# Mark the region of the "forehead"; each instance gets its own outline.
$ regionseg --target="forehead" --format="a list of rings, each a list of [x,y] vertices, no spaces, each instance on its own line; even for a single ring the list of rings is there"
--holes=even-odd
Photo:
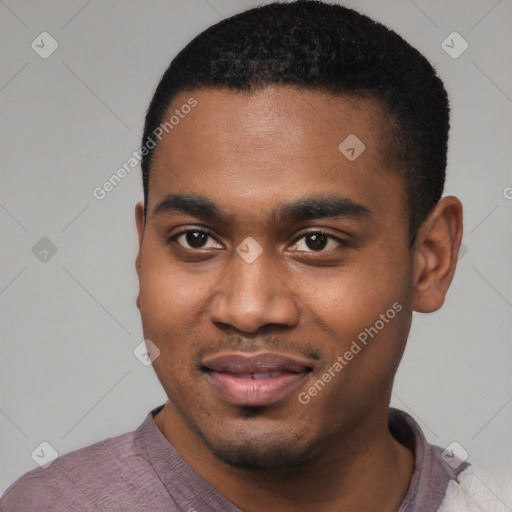
[[[149,212],[166,194],[178,192],[198,194],[219,203],[247,209],[311,195],[339,193],[359,203],[384,209],[392,207],[403,214],[405,202],[404,188],[398,172],[386,166],[385,145],[381,127],[386,123],[379,102],[370,98],[337,95],[280,86],[272,86],[250,93],[221,89],[202,89],[181,93],[175,97],[163,121],[174,115],[176,121],[158,144],[151,167]],[[192,99],[198,103],[193,109],[183,108]]]
[[[381,144],[381,128],[386,125],[385,111],[377,99],[353,95],[335,95],[319,91],[274,85],[250,92],[226,89],[203,88],[195,91],[181,92],[173,100],[163,121],[172,119],[175,124],[164,136],[169,144],[179,145],[182,149],[197,142],[195,138],[215,135],[217,143],[223,142],[233,144],[232,150],[265,152],[286,147],[290,157],[295,155],[300,159],[306,153],[311,154],[326,148],[331,152],[337,149],[343,135],[358,134],[368,142],[370,153],[376,155],[377,146]],[[186,107],[192,98],[198,103],[191,113]],[[177,117],[182,110],[189,113]],[[158,150],[166,145],[160,143]],[[280,137],[271,139],[275,134]],[[202,143],[208,144],[209,138]],[[180,146],[188,142],[186,147]]]

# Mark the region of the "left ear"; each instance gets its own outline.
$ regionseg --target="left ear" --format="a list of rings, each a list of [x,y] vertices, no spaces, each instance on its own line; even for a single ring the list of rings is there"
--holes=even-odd
[[[141,274],[142,241],[144,233],[145,220],[144,203],[142,202],[138,202],[135,207],[135,218],[137,231],[138,235],[139,247],[135,262],[135,266],[137,275],[140,283]],[[139,292],[137,296],[136,303],[139,310],[141,309],[140,296],[140,284],[139,285]]]
[[[455,196],[448,196],[441,199],[419,229],[417,235],[414,248],[414,254],[413,309],[418,312],[429,313],[437,310],[443,305],[445,297],[454,275],[463,232],[462,203]]]

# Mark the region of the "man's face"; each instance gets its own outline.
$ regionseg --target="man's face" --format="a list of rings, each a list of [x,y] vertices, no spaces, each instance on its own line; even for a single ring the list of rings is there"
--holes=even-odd
[[[386,413],[393,377],[405,344],[411,321],[412,259],[409,251],[405,188],[397,172],[384,167],[381,147],[384,143],[378,128],[384,119],[373,101],[275,86],[249,95],[227,90],[202,89],[176,96],[165,120],[192,96],[198,103],[159,143],[151,167],[147,216],[137,263],[140,283],[139,307],[145,336],[162,351],[153,366],[169,398],[177,429],[184,429],[201,440],[222,460],[244,467],[274,467],[304,460],[332,447],[334,441],[367,429],[366,423]],[[337,147],[352,133],[366,146],[363,152],[351,137],[342,151]],[[190,201],[199,198],[215,207],[217,215],[208,207]],[[142,209],[138,206],[139,227],[142,232]]]

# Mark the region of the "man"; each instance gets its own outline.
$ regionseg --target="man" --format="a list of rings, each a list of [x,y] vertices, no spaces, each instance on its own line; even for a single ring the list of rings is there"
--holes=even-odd
[[[457,197],[443,197],[449,119],[446,91],[429,62],[395,33],[350,9],[313,1],[300,1],[288,4],[270,4],[224,20],[196,37],[173,61],[160,82],[147,113],[141,150],[145,201],[135,206],[140,248],[136,264],[141,289],[137,300],[149,354],[169,402],[151,412],[138,430],[62,456],[45,469],[33,470],[7,490],[0,505],[3,511],[302,511],[422,511],[498,510],[485,493],[476,496],[469,462],[443,460],[441,448],[428,444],[417,423],[407,414],[389,407],[393,380],[406,343],[413,311],[429,313],[440,309],[454,274],[462,233],[462,207]]]

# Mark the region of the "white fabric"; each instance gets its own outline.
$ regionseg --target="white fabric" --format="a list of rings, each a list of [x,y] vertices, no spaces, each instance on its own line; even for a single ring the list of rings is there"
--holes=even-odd
[[[482,470],[471,465],[458,476],[459,482],[451,480],[448,486],[444,500],[438,510],[438,512],[512,512],[512,504],[510,483],[503,485],[497,485],[496,480],[493,481],[489,475],[484,473]]]

